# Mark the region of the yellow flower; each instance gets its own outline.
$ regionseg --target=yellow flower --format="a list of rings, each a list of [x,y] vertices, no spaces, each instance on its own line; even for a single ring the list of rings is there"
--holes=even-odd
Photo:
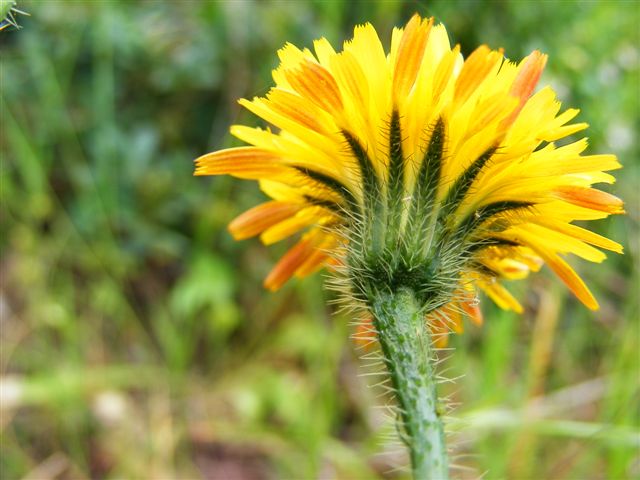
[[[394,29],[388,55],[371,24],[355,27],[354,35],[338,54],[324,37],[314,42],[314,52],[288,44],[278,52],[281,64],[273,73],[275,85],[264,98],[242,99],[240,104],[279,130],[232,126],[230,133],[251,145],[207,154],[196,160],[196,175],[229,175],[259,181],[263,191],[272,199],[240,215],[228,227],[237,240],[258,235],[267,245],[304,231],[300,240],[284,255],[265,280],[265,287],[275,291],[293,276],[303,277],[330,263],[344,269],[351,295],[366,304],[371,288],[409,288],[419,298],[433,330],[460,329],[462,312],[481,323],[481,315],[474,300],[479,287],[502,308],[523,311],[519,303],[499,281],[503,279],[522,279],[546,263],[589,309],[599,308],[591,292],[563,257],[570,253],[596,263],[606,257],[597,247],[621,253],[621,245],[571,223],[576,220],[593,220],[624,211],[621,199],[591,187],[597,183],[613,183],[615,178],[604,172],[621,167],[614,155],[582,155],[587,146],[586,138],[560,146],[553,142],[585,129],[586,123],[569,123],[579,112],[573,108],[560,113],[560,104],[550,86],[533,92],[548,58],[536,50],[517,64],[505,59],[502,52],[481,45],[465,61],[458,46],[451,48],[445,27],[415,15],[403,29]]]

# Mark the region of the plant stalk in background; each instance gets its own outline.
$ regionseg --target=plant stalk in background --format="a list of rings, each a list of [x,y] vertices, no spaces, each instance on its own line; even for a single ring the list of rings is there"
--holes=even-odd
[[[516,65],[504,58],[503,53],[481,45],[464,61],[457,46],[451,49],[445,28],[415,15],[404,28],[393,30],[390,52],[386,54],[372,25],[359,26],[339,54],[324,38],[314,42],[315,54],[288,44],[278,52],[282,64],[272,73],[276,84],[265,97],[239,101],[243,106],[281,130],[232,126],[231,133],[252,146],[222,150],[197,158],[196,175],[229,175],[257,180],[271,200],[243,213],[228,226],[238,240],[258,235],[266,245],[306,231],[266,277],[265,286],[275,291],[293,276],[303,277],[326,265],[333,269],[347,304],[366,312],[383,354],[396,397],[401,439],[408,445],[415,478],[447,478],[448,466],[434,372],[436,349],[445,345],[450,331],[461,332],[463,315],[478,324],[482,322],[476,293],[481,289],[501,307],[521,312],[523,308],[500,282],[506,279],[522,279],[546,263],[588,308],[597,309],[596,299],[563,257],[568,252],[597,263],[606,257],[597,247],[621,253],[619,244],[572,224],[573,220],[592,220],[623,212],[621,200],[591,186],[596,183],[613,183],[614,177],[603,172],[621,167],[613,155],[581,155],[587,146],[585,138],[558,147],[554,142],[588,127],[583,123],[568,123],[579,113],[574,108],[559,114],[560,104],[549,86],[533,93],[547,59],[536,50]]]

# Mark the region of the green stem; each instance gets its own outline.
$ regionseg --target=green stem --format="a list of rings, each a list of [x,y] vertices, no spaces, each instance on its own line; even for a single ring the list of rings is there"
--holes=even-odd
[[[402,439],[409,449],[414,479],[419,480],[440,480],[448,478],[448,462],[442,422],[437,408],[438,402],[429,329],[412,293],[405,289],[394,293],[377,293],[371,300],[371,308],[374,319],[374,323],[394,388],[399,408],[399,415],[402,422]]]

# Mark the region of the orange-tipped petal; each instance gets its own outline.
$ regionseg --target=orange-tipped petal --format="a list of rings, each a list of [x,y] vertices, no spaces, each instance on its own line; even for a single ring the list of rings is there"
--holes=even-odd
[[[517,76],[511,88],[511,95],[519,98],[521,107],[526,102],[533,92],[539,80],[547,61],[547,56],[536,50],[535,50],[521,62]]]
[[[417,13],[410,20],[404,30],[397,54],[393,80],[393,90],[396,102],[406,97],[410,91],[415,81],[419,70],[422,64],[422,59],[432,25],[433,19],[428,19],[422,20]]]
[[[468,315],[472,322],[479,326],[483,325],[483,317],[482,312],[476,299],[460,302],[460,306],[463,311]]]
[[[311,253],[305,262],[295,271],[295,276],[299,278],[303,278],[312,274],[324,267],[327,260],[328,260],[329,256],[326,252],[317,249]]]
[[[554,272],[581,302],[591,310],[598,310],[599,306],[597,301],[584,282],[572,268],[561,258],[557,255],[546,251],[537,251]]]
[[[198,176],[203,175],[218,175],[229,174],[240,178],[251,179],[256,179],[273,176],[281,173],[285,170],[279,162],[280,158],[278,155],[259,148],[251,147],[237,147],[223,150],[203,155],[195,160],[196,168],[194,175]]]
[[[465,61],[461,71],[456,81],[456,88],[455,95],[457,101],[464,102],[485,79],[498,63],[502,61],[503,57],[503,50],[491,51],[486,45],[482,45],[475,50]]]
[[[259,234],[274,225],[294,215],[300,210],[301,206],[292,203],[281,201],[270,201],[254,207],[235,218],[228,226],[228,230],[236,240],[241,240],[249,238]]]
[[[317,109],[298,95],[288,91],[278,88],[273,88],[267,95],[269,102],[269,108],[305,127],[317,132],[321,134],[330,135],[331,133],[319,119],[317,114],[322,111]]]
[[[307,237],[301,240],[282,257],[270,272],[264,281],[264,287],[272,291],[276,291],[293,276],[296,271],[308,258],[314,250],[314,243],[312,238]]]
[[[536,50],[523,59],[518,68],[518,72],[510,90],[511,96],[515,97],[520,101],[510,116],[503,121],[503,126],[508,126],[512,124],[532,94],[538,82],[546,64],[547,56]]]
[[[610,214],[625,214],[623,201],[617,197],[603,191],[595,189],[582,187],[567,186],[556,188],[554,191],[556,197],[569,203],[594,210],[606,212]]]
[[[336,243],[336,239],[331,235],[326,235],[325,240],[320,240],[316,249],[311,253],[307,259],[295,272],[296,277],[303,278],[315,272],[326,265],[326,264],[330,258],[329,251],[331,251]]]
[[[343,105],[339,88],[331,73],[320,65],[308,60],[304,60],[297,69],[285,71],[286,77],[294,90],[302,96],[329,113],[336,115],[340,115],[343,109]]]

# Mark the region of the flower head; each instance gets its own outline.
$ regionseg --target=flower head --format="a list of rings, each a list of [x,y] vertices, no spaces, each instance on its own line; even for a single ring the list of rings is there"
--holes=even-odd
[[[568,253],[599,263],[606,257],[597,247],[621,253],[621,245],[572,223],[576,220],[593,220],[624,211],[621,200],[592,186],[597,183],[613,183],[614,177],[604,172],[621,167],[614,155],[582,155],[587,146],[586,138],[560,146],[553,142],[585,129],[586,123],[569,123],[579,112],[573,108],[560,113],[560,104],[550,86],[533,93],[548,58],[536,50],[517,64],[505,59],[502,51],[480,46],[465,61],[458,46],[451,48],[445,27],[415,15],[403,29],[394,29],[388,55],[371,24],[357,26],[341,52],[336,52],[324,37],[314,42],[314,52],[288,44],[278,52],[282,64],[273,72],[275,85],[264,98],[242,99],[240,104],[279,130],[233,126],[230,133],[251,145],[214,152],[196,159],[196,175],[229,175],[258,181],[271,200],[243,213],[228,226],[237,240],[258,235],[267,245],[304,231],[298,242],[284,255],[265,280],[265,286],[274,291],[293,276],[303,277],[328,264],[344,268],[352,297],[365,303],[375,289],[410,289],[420,301],[434,331],[460,328],[462,313],[480,323],[482,317],[474,299],[479,288],[503,308],[520,312],[522,307],[500,282],[504,279],[522,279],[546,263],[588,308],[599,308],[587,286],[563,258]]]

